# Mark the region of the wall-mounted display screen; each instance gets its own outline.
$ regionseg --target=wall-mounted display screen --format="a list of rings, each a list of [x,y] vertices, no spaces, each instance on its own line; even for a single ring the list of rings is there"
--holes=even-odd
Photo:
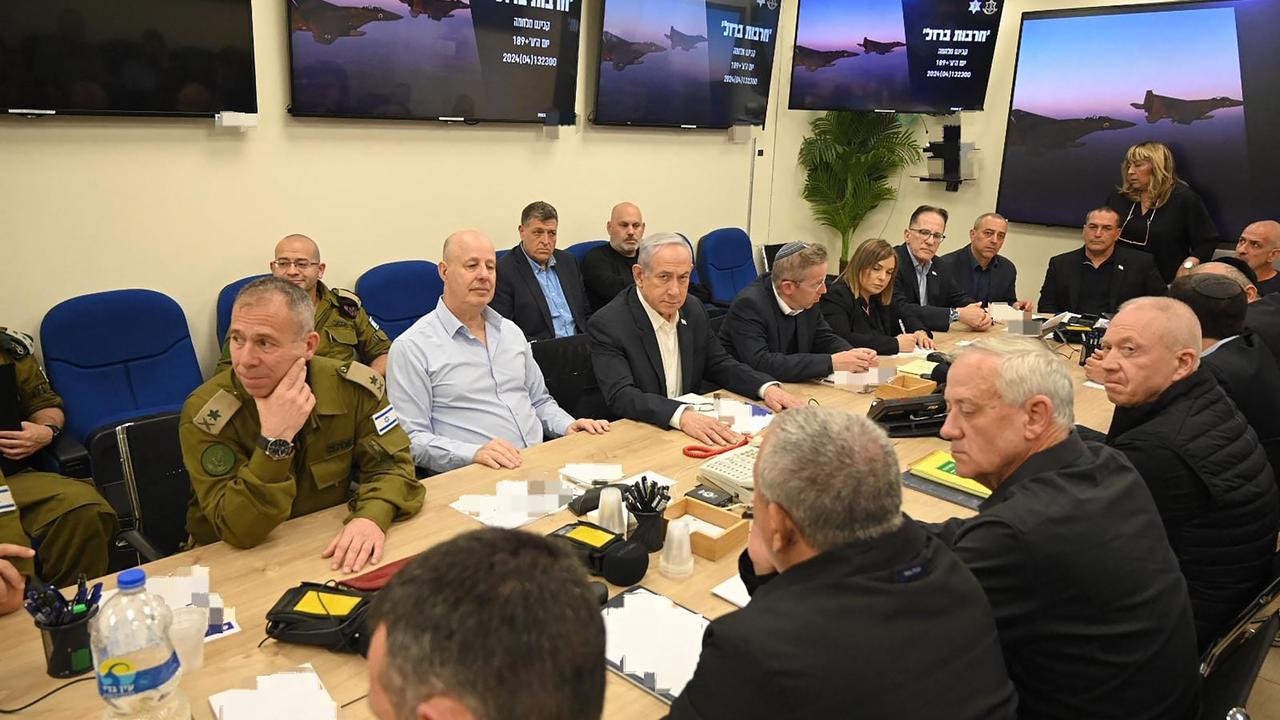
[[[288,0],[292,83],[292,115],[408,119],[531,122],[573,122],[577,72],[581,0]]]
[[[780,0],[606,0],[599,56],[599,76],[593,121],[597,124],[724,128],[737,124],[764,124],[769,92]]]
[[[1276,128],[1280,126],[1280,58],[1273,39],[1280,24],[1280,0],[1219,0],[1040,12],[1024,14],[997,204],[998,211],[1014,221],[1051,225],[1080,226],[1087,210],[1100,205],[1120,183],[1120,166],[1128,147],[1144,141],[1160,141],[1172,149],[1179,173],[1203,199],[1223,238],[1232,239],[1250,222],[1280,217],[1280,143],[1276,143]],[[1141,51],[1117,53],[1117,48],[1135,49],[1136,38],[1144,38]]]
[[[0,108],[15,114],[136,114],[209,116],[224,110],[253,113],[257,108],[250,0],[4,0],[0,2]]]
[[[799,8],[796,45],[792,60],[790,108],[812,110],[888,110],[901,112],[942,113],[983,108],[999,24],[1005,0],[802,0]]]

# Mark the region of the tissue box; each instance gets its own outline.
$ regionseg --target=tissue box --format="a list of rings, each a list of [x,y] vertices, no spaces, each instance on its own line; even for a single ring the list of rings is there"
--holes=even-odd
[[[705,559],[715,561],[731,552],[737,552],[746,542],[749,530],[748,521],[731,512],[688,497],[683,497],[669,505],[663,515],[670,520],[689,515],[725,530],[719,537],[711,537],[696,530],[690,531],[690,547],[694,554]]]

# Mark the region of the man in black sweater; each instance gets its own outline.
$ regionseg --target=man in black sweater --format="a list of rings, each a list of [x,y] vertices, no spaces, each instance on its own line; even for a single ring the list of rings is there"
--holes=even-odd
[[[623,290],[633,285],[632,268],[637,262],[639,244],[645,233],[645,223],[640,209],[634,203],[622,202],[612,209],[610,219],[606,224],[608,242],[587,252],[581,264],[581,272],[590,305],[595,309],[602,308]],[[689,294],[705,303],[710,301],[710,292],[699,283],[690,282]]]
[[[1071,312],[1090,315],[1113,314],[1126,300],[1147,295],[1165,295],[1166,288],[1151,256],[1146,253],[1117,245],[1121,229],[1121,218],[1110,207],[1100,207],[1089,212],[1082,230],[1083,246],[1079,249],[1052,257],[1048,264],[1037,307],[1039,313]]]
[[[782,382],[798,382],[826,377],[834,371],[865,372],[876,360],[876,351],[866,348],[855,348],[832,331],[817,304],[827,290],[825,279],[828,263],[826,250],[822,245],[794,242],[781,247],[775,257],[772,270],[748,284],[735,299],[719,332],[720,341],[734,358]]]
[[[754,470],[754,518],[747,550],[738,564],[753,597],[747,607],[715,620],[706,630],[696,672],[671,707],[671,720],[710,718],[908,718],[920,720],[1012,720],[1016,703],[985,594],[973,575],[950,550],[901,513],[901,486],[898,461],[888,436],[865,417],[834,409],[805,407],[780,414],[769,427]]]
[[[1272,470],[1254,432],[1208,370],[1200,368],[1201,330],[1195,314],[1182,302],[1169,298],[1140,298],[1126,303],[1112,320],[1103,339],[1100,364],[1108,398],[1117,406],[1107,438],[1108,444],[1123,452],[1145,481],[1160,512],[1166,534],[1187,580],[1200,650],[1204,651],[1270,580],[1280,518],[1280,504]]]
[[[952,520],[930,528],[972,569],[991,601],[1007,669],[1019,695],[1018,718],[1165,720],[1194,717],[1197,711],[1198,661],[1187,589],[1146,485],[1119,451],[1083,441],[1074,431],[1073,384],[1062,361],[1034,338],[1006,336],[980,340],[960,352],[951,368],[945,393],[950,410],[941,435],[950,442],[958,474],[974,479],[993,490],[976,517]]]

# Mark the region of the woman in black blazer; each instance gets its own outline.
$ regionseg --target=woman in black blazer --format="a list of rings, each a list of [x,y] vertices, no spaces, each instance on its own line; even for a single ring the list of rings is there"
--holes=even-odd
[[[887,240],[875,238],[865,241],[857,248],[842,274],[829,284],[827,293],[822,297],[821,308],[825,318],[834,331],[855,347],[869,347],[881,355],[892,355],[920,348],[934,349],[934,342],[918,318],[901,306],[892,302],[897,256]]]

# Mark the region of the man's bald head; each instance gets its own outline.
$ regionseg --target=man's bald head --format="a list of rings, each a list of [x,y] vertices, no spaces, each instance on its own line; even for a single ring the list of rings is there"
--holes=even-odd
[[[1216,260],[1197,265],[1189,271],[1188,276],[1205,275],[1215,275],[1225,277],[1239,285],[1245,296],[1247,302],[1255,302],[1258,298],[1256,285],[1239,269],[1225,262]]]
[[[273,274],[277,277],[293,284],[302,289],[315,300],[318,300],[318,283],[324,274],[325,266],[321,261],[319,247],[310,237],[300,234],[290,234],[281,239],[276,246],[270,267]]]
[[[606,225],[606,229],[611,247],[620,254],[626,257],[635,257],[640,241],[644,235],[645,225],[641,211],[636,205],[630,202],[622,202],[613,207],[610,218]]]
[[[1280,222],[1273,220],[1265,220],[1252,223],[1246,227],[1245,232],[1255,232],[1259,235],[1267,240],[1272,248],[1280,248]]]
[[[493,244],[489,238],[476,230],[462,230],[451,234],[446,238],[439,267],[439,273],[444,283],[443,301],[452,313],[461,320],[478,316],[493,298],[496,281],[496,256]]]
[[[1202,341],[1200,324],[1194,312],[1181,301],[1165,297],[1143,297],[1126,302],[1110,322],[1102,343],[1103,356],[1100,364],[1106,391],[1110,400],[1118,406],[1129,407],[1151,403],[1175,383],[1187,377],[1198,368]]]

